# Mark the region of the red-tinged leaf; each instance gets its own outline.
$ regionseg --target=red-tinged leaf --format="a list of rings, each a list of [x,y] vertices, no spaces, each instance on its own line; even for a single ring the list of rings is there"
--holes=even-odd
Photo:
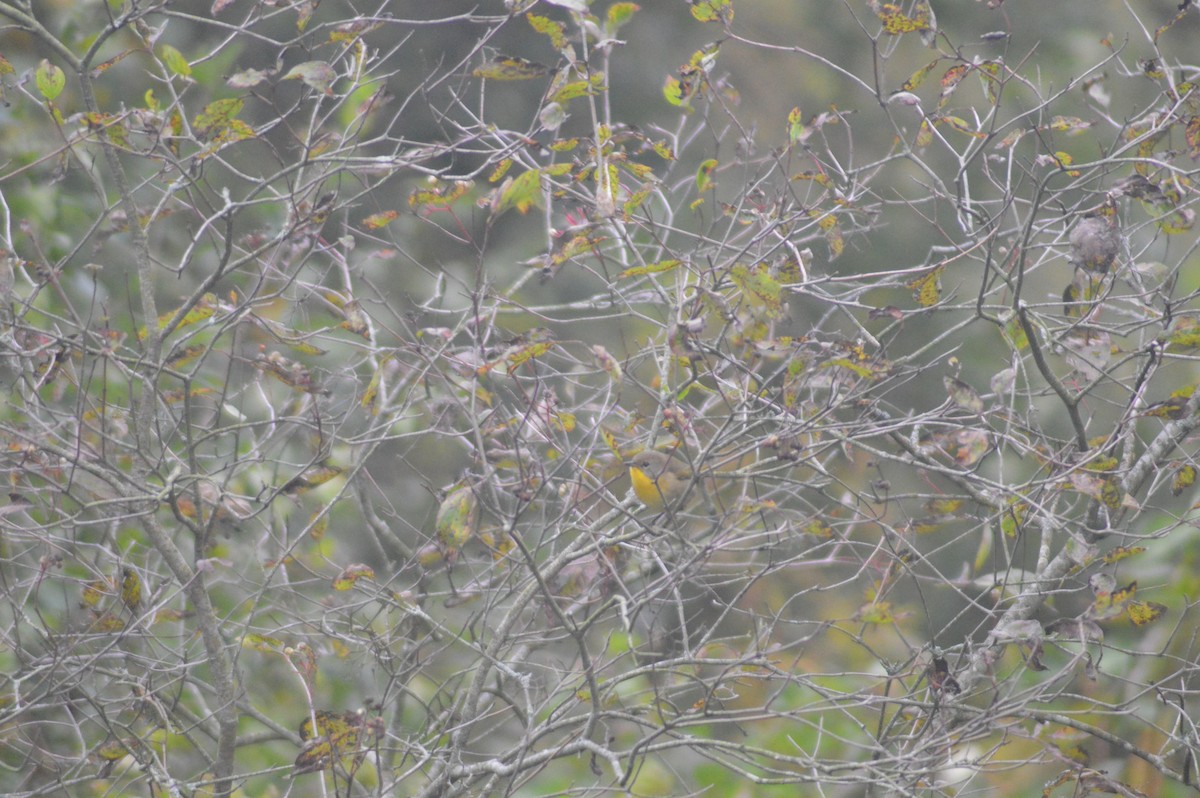
[[[606,29],[609,34],[615,34],[619,28],[625,24],[641,7],[635,3],[631,2],[616,2],[609,6],[606,12]]]
[[[553,266],[558,266],[573,258],[587,253],[598,254],[600,244],[608,238],[604,236],[590,236],[582,234],[572,237],[551,255],[550,262]]]
[[[389,210],[369,215],[364,218],[361,225],[364,229],[371,230],[375,230],[385,226],[391,222],[398,218],[399,212],[394,210]]]
[[[974,130],[965,120],[955,116],[943,116],[939,121],[944,123],[956,131],[976,138],[986,138],[986,133]]]
[[[294,773],[298,775],[326,770],[345,757],[354,756],[355,766],[363,754],[359,751],[360,735],[364,718],[357,713],[347,711],[340,714],[325,710],[320,710],[302,722],[298,733],[304,745],[294,764]]]
[[[322,61],[310,61],[296,65],[285,74],[282,80],[300,80],[312,88],[328,96],[333,96],[331,87],[338,75],[331,65]]]
[[[920,87],[931,72],[937,66],[941,59],[934,60],[920,68],[909,77],[901,87],[901,91],[913,92]]]
[[[801,143],[807,138],[806,129],[803,123],[803,117],[799,107],[794,107],[789,113],[787,118],[789,142],[793,144]]]
[[[1163,33],[1167,31],[1187,15],[1190,5],[1190,0],[1184,0],[1184,2],[1180,3],[1176,15],[1167,23],[1156,28],[1153,39],[1156,44]]]
[[[499,56],[484,62],[480,67],[473,70],[472,75],[477,78],[505,81],[526,80],[543,76],[549,73],[549,68],[541,64],[518,57],[510,56]]]
[[[233,4],[236,0],[214,0],[210,9],[210,13],[213,17],[217,15]]]
[[[946,452],[954,458],[962,467],[971,467],[991,450],[991,440],[986,430],[974,429],[963,429],[955,432],[947,439]]]
[[[129,55],[138,51],[132,50],[126,50],[103,62],[92,69],[90,75],[93,79],[98,77],[113,66],[125,59]],[[1,65],[0,67],[0,75],[5,74]],[[11,72],[11,65],[9,69]]]
[[[502,159],[489,175],[487,179],[489,183],[497,183],[503,179],[514,163],[514,159],[509,158]]]
[[[997,149],[1007,149],[1015,146],[1028,131],[1022,128],[1018,128],[1011,131],[1002,139],[996,145]]]
[[[942,77],[940,83],[941,88],[940,93],[941,98],[945,99],[951,95],[969,72],[970,66],[966,64],[960,64],[952,67],[945,72]]]
[[[332,585],[333,589],[337,591],[343,591],[350,590],[359,580],[364,579],[375,581],[376,576],[374,570],[370,567],[361,563],[356,563],[348,566],[333,580]]]
[[[1127,558],[1144,552],[1146,548],[1141,546],[1129,547],[1119,546],[1106,553],[1101,559],[1105,564],[1113,564]]]
[[[431,210],[438,210],[447,208],[464,196],[473,186],[472,181],[455,181],[451,183],[435,183],[431,186],[414,190],[410,195],[408,199],[409,206],[414,210],[426,209]],[[506,165],[511,165],[511,161],[506,161]]]

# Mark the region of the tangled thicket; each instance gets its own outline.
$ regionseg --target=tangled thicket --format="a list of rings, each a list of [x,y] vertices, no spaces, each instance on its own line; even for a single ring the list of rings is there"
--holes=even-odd
[[[831,5],[810,35],[758,37],[729,0],[659,8],[565,0],[381,5],[371,12],[338,3],[106,3],[107,13],[0,1],[4,118],[0,224],[4,396],[0,424],[9,501],[0,513],[0,784],[6,794],[228,794],[453,795],[758,794],[759,785],[819,785],[826,795],[936,795],[1043,787],[1047,794],[1191,794],[1198,779],[1195,502],[1197,313],[1196,162],[1200,155],[1200,66],[1183,62],[1197,23],[1185,2],[1174,19],[1122,18],[1131,35],[1094,44],[1099,57],[1062,72],[996,0],[939,23],[925,3]],[[632,495],[626,463],[648,448],[670,453],[688,485],[658,509]],[[782,93],[790,113],[742,102],[746,84]],[[778,76],[805,76],[794,98]],[[667,51],[668,75],[647,67]]]

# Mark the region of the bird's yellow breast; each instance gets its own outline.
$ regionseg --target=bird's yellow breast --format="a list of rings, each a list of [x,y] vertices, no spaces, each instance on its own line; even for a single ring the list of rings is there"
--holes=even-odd
[[[643,504],[652,509],[661,509],[665,503],[665,498],[656,479],[641,468],[636,466],[631,466],[629,470],[632,486],[637,497]]]

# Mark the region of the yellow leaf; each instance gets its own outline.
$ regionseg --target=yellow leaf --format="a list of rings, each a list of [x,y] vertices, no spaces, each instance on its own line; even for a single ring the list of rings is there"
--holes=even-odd
[[[121,598],[127,608],[136,613],[140,607],[142,596],[142,582],[136,571],[129,567],[124,567],[122,571]]]
[[[1197,470],[1195,466],[1189,464],[1185,464],[1176,469],[1172,479],[1171,490],[1173,495],[1178,496],[1183,492],[1194,484],[1197,476]]]
[[[194,324],[209,318],[213,315],[218,305],[218,298],[213,293],[206,293],[186,312],[175,329],[180,329]],[[157,329],[161,331],[166,328],[171,321],[178,314],[178,310],[160,315],[157,321]],[[137,333],[138,340],[144,341],[148,334],[147,328],[143,327]]]
[[[937,304],[941,297],[940,278],[944,265],[931,270],[924,275],[908,282],[906,286],[914,291],[914,299],[921,307],[930,307]]]
[[[1130,619],[1136,626],[1143,626],[1151,623],[1159,619],[1165,613],[1167,608],[1164,605],[1153,602],[1131,601],[1127,607],[1127,612]]]
[[[632,267],[623,271],[618,275],[618,279],[624,279],[629,277],[660,273],[670,271],[676,268],[680,265],[681,261],[674,259],[666,260],[638,267]]]
[[[929,7],[924,3],[918,3],[914,8],[913,17],[906,16],[897,4],[888,3],[882,5],[876,13],[883,25],[884,32],[890,35],[897,35],[917,31],[930,30]]]
[[[885,601],[874,602],[861,608],[856,615],[857,619],[865,623],[879,625],[886,625],[894,623],[895,617],[892,612],[890,603]]]
[[[1121,546],[1115,548],[1104,555],[1101,559],[1105,564],[1113,564],[1128,557],[1136,555],[1146,551],[1145,547],[1140,546],[1130,547]]]
[[[485,62],[471,73],[474,77],[493,80],[509,81],[533,79],[545,75],[550,71],[548,67],[519,57],[511,56],[499,56]]]

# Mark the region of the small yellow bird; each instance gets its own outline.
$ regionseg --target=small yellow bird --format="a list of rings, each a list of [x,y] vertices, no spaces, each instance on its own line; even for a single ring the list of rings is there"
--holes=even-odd
[[[693,472],[689,465],[677,457],[657,451],[646,450],[628,459],[628,465],[632,486],[637,497],[650,510],[660,510],[682,496],[693,481]]]

